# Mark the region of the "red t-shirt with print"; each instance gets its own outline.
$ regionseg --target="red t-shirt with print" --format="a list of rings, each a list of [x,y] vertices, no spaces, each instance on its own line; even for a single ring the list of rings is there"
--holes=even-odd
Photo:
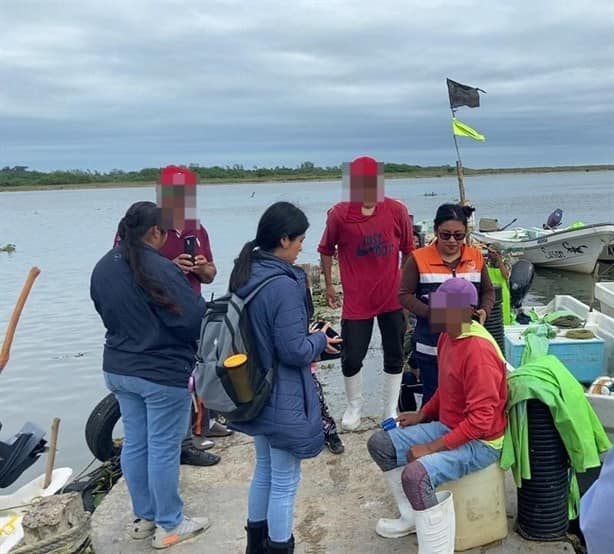
[[[400,254],[409,254],[413,249],[413,232],[411,220],[405,205],[399,201],[385,197],[383,201],[376,204],[374,211],[370,216],[363,215],[361,202],[342,202],[337,204],[329,211],[325,230],[318,247],[318,253],[331,256],[338,252],[340,275],[343,292],[343,303],[342,318],[350,320],[369,319],[377,315],[401,309],[398,299],[400,275]]]

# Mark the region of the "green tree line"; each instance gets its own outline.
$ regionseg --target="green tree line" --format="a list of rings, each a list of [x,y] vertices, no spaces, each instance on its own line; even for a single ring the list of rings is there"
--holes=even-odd
[[[87,170],[59,170],[48,172],[30,170],[24,166],[5,166],[0,171],[0,186],[14,186],[27,185],[32,186],[119,183],[154,182],[158,180],[161,168],[145,168],[138,171],[127,171],[116,169],[106,172]],[[198,174],[200,182],[216,181],[280,179],[336,179],[341,177],[341,166],[320,167],[307,160],[296,167],[277,166],[273,167],[258,167],[246,168],[240,164],[229,166],[201,166],[193,163],[185,166]],[[385,168],[386,174],[420,175],[425,174],[453,174],[455,170],[452,166],[428,167],[396,163],[386,163]]]

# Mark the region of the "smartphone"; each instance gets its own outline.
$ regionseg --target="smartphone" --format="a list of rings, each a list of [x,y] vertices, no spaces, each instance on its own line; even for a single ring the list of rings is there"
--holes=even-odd
[[[195,263],[196,240],[196,236],[186,236],[184,239],[184,253],[189,254],[191,258],[192,263]]]

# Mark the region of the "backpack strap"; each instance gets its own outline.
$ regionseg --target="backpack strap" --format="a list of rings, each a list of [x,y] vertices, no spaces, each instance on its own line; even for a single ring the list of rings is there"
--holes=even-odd
[[[287,275],[276,275],[271,277],[270,277],[265,280],[254,289],[251,293],[246,296],[243,300],[244,305],[248,304],[257,294],[262,289],[271,282],[279,278],[286,276]]]

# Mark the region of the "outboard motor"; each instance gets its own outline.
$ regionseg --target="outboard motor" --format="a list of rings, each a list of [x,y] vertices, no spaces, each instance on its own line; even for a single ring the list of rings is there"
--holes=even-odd
[[[44,438],[45,432],[37,426],[31,423],[26,423],[19,432],[5,441],[0,440],[0,488],[6,488],[16,481],[23,472],[35,462],[42,453],[46,451],[46,441]]]
[[[542,225],[544,229],[554,229],[560,226],[562,221],[563,215],[563,210],[559,208],[550,214],[547,220],[546,224]]]
[[[517,312],[516,320],[520,323],[525,324],[528,316],[520,311],[524,299],[527,295],[532,284],[535,274],[535,270],[532,263],[524,259],[520,259],[512,265],[509,281],[511,308]]]

